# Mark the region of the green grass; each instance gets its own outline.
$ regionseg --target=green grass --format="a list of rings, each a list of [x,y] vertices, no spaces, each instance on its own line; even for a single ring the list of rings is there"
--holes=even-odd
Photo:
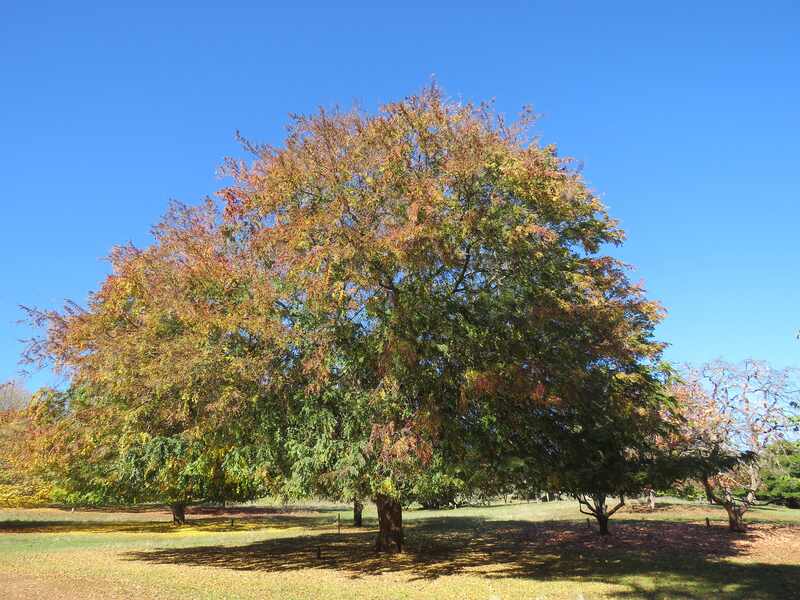
[[[406,510],[406,550],[402,555],[378,556],[373,552],[374,512],[367,508],[365,529],[348,527],[352,514],[346,507],[329,504],[294,506],[287,511],[256,505],[229,509],[230,515],[208,511],[189,515],[192,524],[173,528],[166,513],[154,509],[132,512],[74,511],[47,509],[0,511],[0,598],[128,598],[191,599],[254,598],[340,599],[393,598],[575,599],[614,598],[682,599],[695,598],[785,599],[800,597],[800,512],[771,506],[747,513],[753,526],[745,536],[727,532],[724,511],[705,505],[670,500],[651,513],[634,506],[621,511],[612,522],[612,536],[602,539],[588,525],[573,502],[503,504],[446,511]],[[335,522],[339,514],[343,526],[340,533]]]

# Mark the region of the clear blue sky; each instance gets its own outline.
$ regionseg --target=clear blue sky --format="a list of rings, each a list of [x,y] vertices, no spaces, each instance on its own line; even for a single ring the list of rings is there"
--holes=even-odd
[[[367,108],[414,93],[434,76],[450,96],[477,100],[491,98],[510,116],[529,103],[543,116],[538,129],[544,139],[584,162],[586,177],[627,231],[630,239],[619,254],[636,267],[636,275],[670,312],[658,335],[671,344],[666,357],[677,362],[755,356],[782,366],[800,365],[800,291],[798,237],[800,154],[800,11],[796,2],[754,2],[618,3],[581,2],[381,3],[166,3],[64,2],[0,1],[0,167],[3,225],[0,244],[0,380],[14,375],[24,328],[17,325],[20,304],[55,307],[68,297],[82,302],[108,271],[103,258],[113,245],[131,240],[142,245],[171,197],[193,203],[222,185],[214,173],[225,155],[242,155],[233,137],[237,129],[254,141],[280,142],[289,113],[357,101]],[[31,387],[53,380],[46,372],[29,381]]]

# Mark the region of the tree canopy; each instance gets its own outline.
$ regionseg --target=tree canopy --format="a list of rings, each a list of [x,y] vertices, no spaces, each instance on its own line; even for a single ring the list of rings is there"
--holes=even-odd
[[[154,232],[155,242],[148,248],[121,247],[112,254],[113,271],[84,309],[70,303],[61,311],[31,312],[47,333],[28,347],[30,360],[49,360],[123,418],[138,414],[134,431],[154,438],[204,440],[224,454],[235,451],[261,480],[260,488],[290,493],[362,494],[377,500],[381,528],[377,548],[402,545],[401,501],[413,495],[418,478],[434,460],[461,471],[502,473],[508,480],[548,476],[554,468],[543,433],[592,426],[584,415],[636,413],[640,403],[652,403],[653,367],[662,349],[652,332],[663,311],[628,279],[626,267],[603,251],[625,237],[571,162],[530,135],[530,113],[510,125],[487,105],[452,103],[433,87],[370,115],[360,111],[324,111],[294,118],[282,147],[245,144],[255,155],[251,163],[229,160],[225,171],[233,180],[214,200],[195,208],[175,206]]]

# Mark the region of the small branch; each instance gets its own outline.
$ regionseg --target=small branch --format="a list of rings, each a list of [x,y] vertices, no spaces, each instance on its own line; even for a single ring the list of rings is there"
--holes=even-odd
[[[463,282],[471,259],[471,249],[472,245],[470,244],[466,248],[465,258],[462,270],[453,287],[451,294],[456,293]]]

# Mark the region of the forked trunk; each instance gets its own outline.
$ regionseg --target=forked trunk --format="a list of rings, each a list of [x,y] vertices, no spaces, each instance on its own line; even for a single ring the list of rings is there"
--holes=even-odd
[[[173,520],[174,525],[183,525],[186,523],[185,510],[186,506],[182,503],[177,503],[169,505],[171,509]]]
[[[749,506],[755,499],[755,494],[752,487],[748,492],[747,500],[738,504],[736,499],[730,489],[723,487],[721,496],[715,492],[714,486],[709,478],[705,477],[702,481],[709,503],[723,506],[728,514],[729,522],[729,528],[731,532],[744,532],[746,528],[743,517]],[[760,482],[751,471],[751,480],[754,486]]]
[[[730,504],[726,503],[724,506],[728,515],[729,521],[729,528],[731,532],[742,532],[746,531],[746,526],[743,519],[744,511],[742,507],[738,507],[734,504]]]
[[[624,506],[624,497],[620,496],[619,502],[613,508],[609,509],[606,503],[607,498],[605,494],[600,493],[591,495],[591,499],[579,495],[579,501],[582,506],[586,506],[587,510],[581,508],[581,512],[588,515],[594,516],[598,523],[599,533],[604,536],[609,534],[608,524],[610,519],[618,510]]]
[[[377,495],[375,501],[377,509],[379,524],[379,530],[376,542],[376,552],[393,552],[393,544],[398,552],[402,552],[403,542],[402,517],[402,506],[398,500],[384,495]]]
[[[363,502],[359,499],[354,499],[354,510],[353,523],[355,527],[361,527],[363,520],[362,516],[363,514]]]

